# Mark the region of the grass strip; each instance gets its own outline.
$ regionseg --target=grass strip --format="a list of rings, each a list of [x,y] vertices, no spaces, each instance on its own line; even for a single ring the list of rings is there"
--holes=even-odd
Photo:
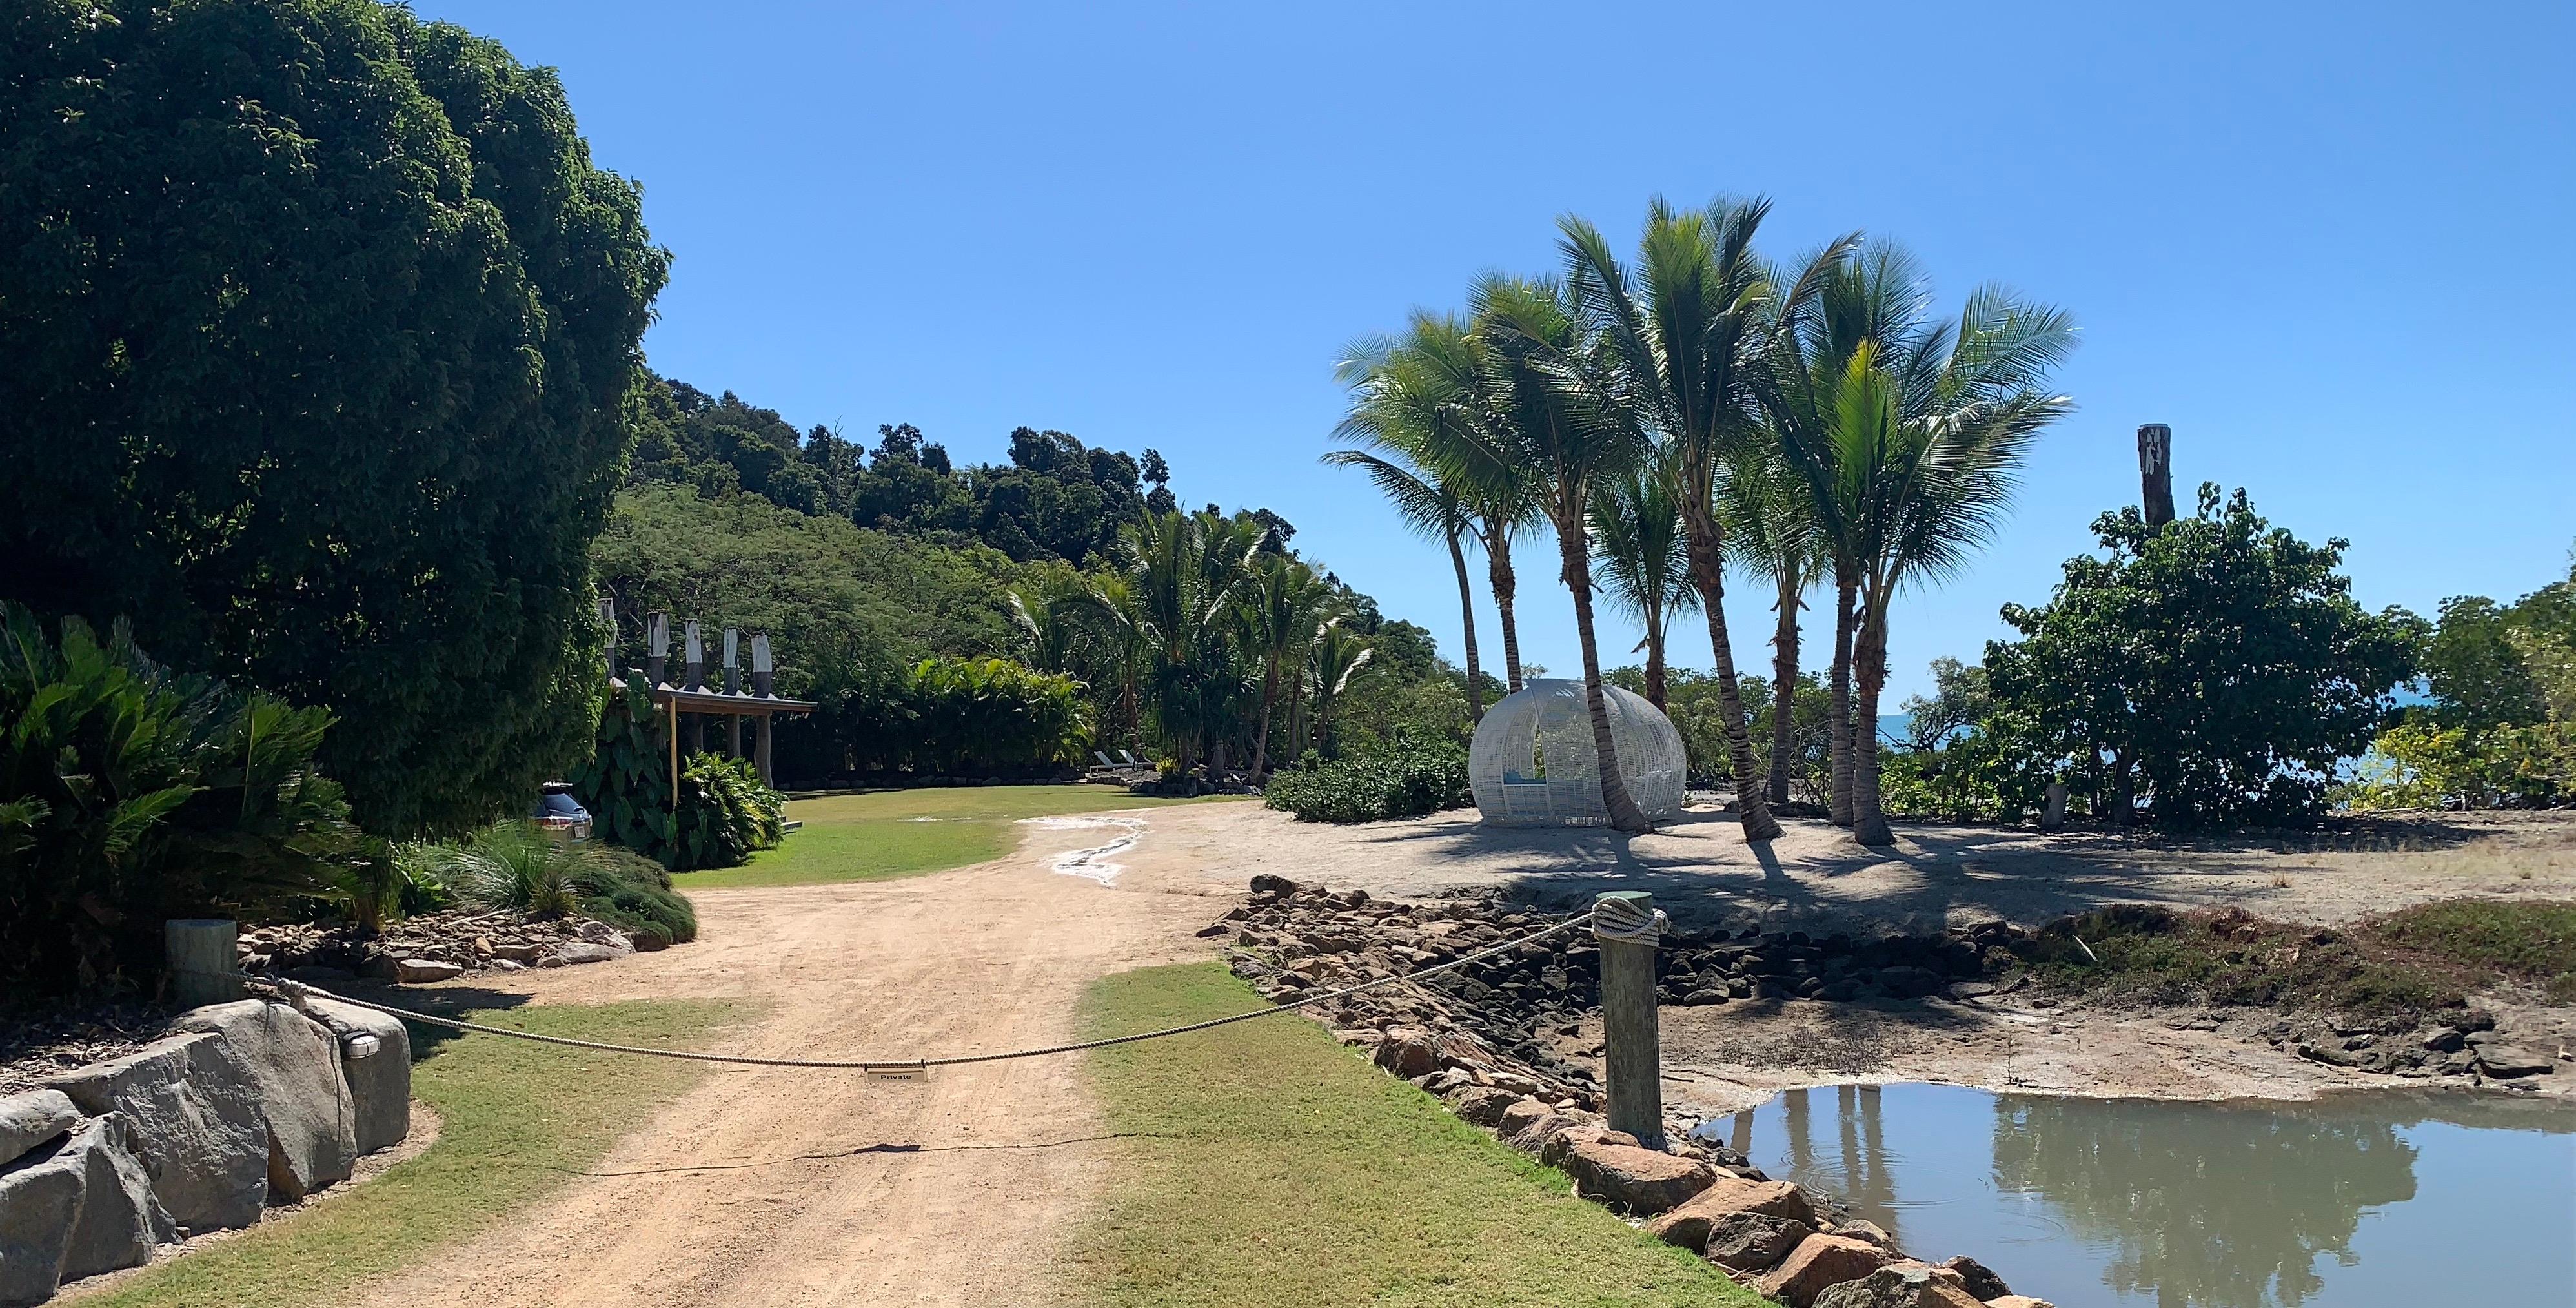
[[[1094,1053],[1088,1065],[1122,1145],[1105,1211],[1076,1237],[1074,1255],[1089,1298],[1106,1305],[1308,1308],[1313,1305],[1754,1305],[1763,1301],[1687,1251],[1662,1244],[1570,1192],[1569,1180],[1454,1118],[1419,1089],[1381,1074],[1308,1020],[1284,1017]],[[1258,1004],[1258,996],[1221,966],[1208,962],[1137,970],[1102,979],[1087,996],[1088,1026],[1099,1035],[1200,1019]]]
[[[443,1041],[414,1066],[413,1094],[442,1115],[441,1133],[432,1147],[356,1190],[300,1212],[278,1215],[241,1234],[148,1269],[94,1296],[67,1286],[67,1300],[91,1308],[200,1308],[329,1302],[359,1285],[413,1265],[441,1248],[473,1237],[590,1166],[649,1113],[704,1074],[698,1065],[553,1047],[488,1035],[466,1035]],[[692,1046],[740,1013],[742,1005],[720,1001],[648,1001],[596,1006],[536,1006],[498,1014],[458,1015],[557,1036],[648,1045]]]
[[[1142,798],[1105,786],[1023,785],[894,790],[790,801],[786,814],[805,823],[777,849],[759,852],[743,867],[675,874],[678,890],[779,886],[892,879],[985,862],[1008,854],[1018,842],[1014,822],[1031,817],[1068,815],[1218,801]]]

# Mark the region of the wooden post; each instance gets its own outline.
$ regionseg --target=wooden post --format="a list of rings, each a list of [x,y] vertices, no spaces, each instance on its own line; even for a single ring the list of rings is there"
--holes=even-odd
[[[772,732],[773,714],[763,714],[757,720],[756,749],[756,766],[758,774],[764,785],[776,787],[772,767]]]
[[[1600,982],[1604,1029],[1608,1126],[1629,1133],[1650,1148],[1661,1148],[1664,1141],[1660,1094],[1660,1062],[1656,1004],[1656,944],[1651,940],[1616,939],[1603,935],[1597,918],[1594,931],[1600,952]],[[1596,907],[1611,900],[1626,901],[1637,913],[1621,912],[1622,917],[1641,915],[1649,923],[1655,917],[1650,893],[1618,890],[1597,896]]]
[[[679,754],[678,714],[675,695],[669,699],[669,754],[671,807],[675,815],[678,807],[680,773]]]
[[[2151,528],[2160,527],[2173,521],[2175,517],[2171,471],[2171,430],[2165,423],[2148,423],[2137,427],[2138,454],[2142,481],[2142,506],[2146,522]]]
[[[246,993],[239,976],[237,952],[238,922],[228,919],[177,919],[165,921],[165,961],[170,973],[173,998],[181,1007],[191,1008],[243,999]]]

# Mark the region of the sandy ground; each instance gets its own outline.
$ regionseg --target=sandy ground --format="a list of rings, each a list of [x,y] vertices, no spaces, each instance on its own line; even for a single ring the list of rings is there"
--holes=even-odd
[[[1823,823],[1801,823],[1770,852],[1749,851],[1726,816],[1705,813],[1633,843],[1596,832],[1482,830],[1458,815],[1356,828],[1304,826],[1248,803],[1152,810],[1142,826],[1031,825],[1013,857],[934,876],[884,883],[699,892],[700,942],[603,966],[514,974],[510,988],[536,1002],[595,1002],[644,997],[743,997],[762,1004],[760,1017],[718,1040],[726,1052],[883,1058],[1037,1045],[1072,1038],[1084,986],[1109,972],[1214,953],[1191,933],[1223,912],[1257,872],[1411,898],[1495,885],[1568,906],[1605,887],[1646,888],[1684,920],[1902,926],[1998,915],[2029,921],[2118,899],[2241,904],[2266,915],[2328,921],[2451,894],[2576,896],[2576,823],[2428,827],[2366,838],[2363,848],[2281,848],[2254,841],[2183,846],[1941,828],[1908,828],[1891,854],[1859,852]],[[596,1169],[492,1236],[370,1290],[368,1304],[576,1305],[1027,1304],[1051,1302],[1064,1291],[1060,1242],[1106,1183],[1102,1128],[1074,1057],[941,1070],[920,1081],[873,1080],[853,1072],[720,1070],[631,1135]],[[1905,1078],[2098,1094],[2304,1097],[2360,1078],[2211,1033],[2205,1018],[2057,1012],[2005,995],[1972,1004],[1836,1006],[1799,1002],[1666,1010],[1667,1101],[1678,1116],[1723,1114],[1791,1085]],[[1134,835],[1107,884],[1098,861],[1056,871],[1065,854]]]
[[[1020,1304],[1047,1302],[1060,1288],[1054,1244],[1101,1186],[1102,1133],[1076,1057],[1052,1057],[936,1071],[922,1081],[875,1080],[854,1072],[752,1069],[718,1071],[626,1139],[596,1169],[497,1234],[372,1289],[367,1304],[575,1305]],[[1099,829],[1033,827],[1015,857],[936,876],[881,883],[694,893],[704,932],[697,944],[598,966],[513,974],[511,989],[538,1002],[601,1002],[648,997],[744,997],[766,1006],[756,1023],[720,1035],[717,1049],[768,1056],[891,1058],[1043,1045],[1072,1038],[1085,985],[1107,973],[1208,953],[1190,934],[1228,906],[1142,849],[1112,885],[1048,870],[1058,853],[1102,841]]]
[[[1681,923],[1918,930],[1996,916],[2029,925],[2105,903],[2235,904],[2262,916],[2330,924],[2431,899],[2461,896],[2576,898],[2576,815],[2457,815],[2314,839],[2230,838],[2174,842],[2083,834],[2049,836],[1985,828],[1900,825],[1891,851],[1866,850],[1823,821],[1789,819],[1785,836],[1763,851],[1747,846],[1731,813],[1696,809],[1657,834],[1628,839],[1597,829],[1502,829],[1480,826],[1472,809],[1407,821],[1335,827],[1296,823],[1286,815],[1245,803],[1158,811],[1154,840],[1193,857],[1210,881],[1232,889],[1257,872],[1411,898],[1506,885],[1542,904],[1573,906],[1604,889],[1645,889]]]

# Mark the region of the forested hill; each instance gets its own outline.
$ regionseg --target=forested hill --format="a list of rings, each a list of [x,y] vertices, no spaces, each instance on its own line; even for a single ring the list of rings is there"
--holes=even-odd
[[[730,391],[714,396],[685,382],[657,377],[645,388],[630,481],[682,483],[711,499],[739,490],[805,514],[846,518],[859,527],[989,545],[1015,562],[1058,560],[1085,567],[1113,545],[1119,528],[1147,508],[1159,512],[1177,508],[1167,463],[1151,448],[1139,460],[1126,452],[1090,447],[1066,432],[1019,427],[1010,434],[1007,463],[958,466],[945,447],[909,424],[880,426],[873,448],[818,423],[801,434],[776,411],[747,404]],[[1284,543],[1295,529],[1264,509],[1256,515]]]
[[[1106,698],[1115,673],[1037,646],[1012,597],[1066,596],[1120,566],[1119,534],[1145,514],[1177,510],[1172,471],[1160,455],[1095,448],[1064,432],[1023,427],[1011,432],[1006,462],[963,464],[910,424],[882,426],[872,447],[820,425],[801,430],[774,410],[659,376],[643,388],[626,486],[592,552],[594,575],[626,621],[627,658],[637,656],[635,617],[656,610],[772,634],[782,692],[824,702],[822,714],[781,734],[781,768],[793,785],[865,765],[891,727],[881,721],[910,667],[924,658],[1004,658],[1079,677],[1102,745],[1145,744],[1120,728],[1128,717]],[[1383,618],[1374,602],[1324,572],[1338,623],[1373,651],[1345,709],[1349,731],[1367,740],[1408,722],[1439,735],[1464,729],[1463,691],[1424,627]],[[1265,508],[1222,513],[1211,504],[1200,513],[1267,529],[1265,549],[1293,554],[1294,526]]]

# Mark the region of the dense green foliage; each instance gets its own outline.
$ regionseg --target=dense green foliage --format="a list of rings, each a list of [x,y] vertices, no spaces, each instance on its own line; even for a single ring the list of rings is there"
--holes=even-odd
[[[2354,1015],[2417,1018],[2462,1004],[2468,987],[2481,979],[2436,959],[2408,956],[2387,949],[2365,928],[2337,930],[2257,919],[2240,911],[2183,910],[2124,903],[2078,915],[2039,934],[2021,951],[2045,985],[2153,1003],[2321,1009]]]
[[[576,909],[584,916],[610,923],[632,934],[647,948],[693,942],[697,935],[697,924],[692,903],[674,890],[670,872],[654,860],[614,846],[600,846],[574,872],[574,882],[581,895]]]
[[[497,44],[371,0],[14,4],[0,19],[0,291],[0,558],[0,594],[44,612],[132,618],[138,639],[175,666],[228,678],[334,714],[321,758],[367,831],[386,836],[463,830],[520,805],[588,742],[598,661],[585,564],[630,441],[622,412],[639,371],[638,345],[668,263],[642,229],[638,188],[592,163],[552,71],[522,67]]]
[[[2137,819],[2141,803],[2156,823],[2174,825],[2311,819],[2324,811],[2338,762],[2360,754],[2391,714],[2392,694],[2412,677],[2421,622],[2398,608],[2372,615],[2353,601],[2340,567],[2344,541],[2310,545],[2257,516],[2243,492],[2222,501],[2217,486],[2203,486],[2197,515],[2156,528],[2134,509],[2103,515],[2094,525],[2106,555],[2073,558],[2049,604],[2005,607],[2003,616],[2024,638],[1989,643],[1980,688],[1959,669],[1930,704],[1929,736],[1906,756],[1895,777],[1905,802],[1928,815],[2018,814],[2038,805],[2048,782],[2064,782],[2075,801],[2116,826]],[[1971,728],[1956,719],[1982,713]]]
[[[2432,703],[2408,707],[2405,720],[2381,734],[2340,796],[2357,809],[2543,807],[2576,801],[2576,566],[2569,577],[2504,606],[2484,597],[2454,597],[2443,602],[2438,625],[2422,647],[2421,662]]]
[[[417,875],[440,883],[456,901],[487,909],[510,909],[538,918],[577,914],[606,922],[634,935],[648,948],[693,941],[698,931],[693,906],[674,890],[670,872],[652,858],[605,842],[561,843],[526,821],[504,821],[457,841],[421,843],[404,847],[396,857]]]
[[[1718,681],[1710,673],[1688,668],[1667,669],[1665,711],[1685,743],[1687,776],[1694,787],[1714,787],[1728,783],[1731,775],[1730,744],[1724,729],[1725,711]],[[1793,691],[1789,737],[1790,787],[1784,802],[1824,805],[1829,787],[1831,703],[1825,684],[1813,673],[1800,673]],[[1772,757],[1775,719],[1771,678],[1745,675],[1738,680],[1739,696],[1748,713],[1748,738],[1758,757]],[[1605,682],[1643,696],[1648,682],[1644,668],[1631,664],[1605,672]]]
[[[649,857],[674,870],[737,866],[756,850],[775,846],[782,837],[783,796],[761,783],[749,762],[706,753],[683,755],[675,805],[665,716],[656,713],[642,684],[630,684],[622,695],[612,696],[599,721],[594,755],[569,778],[575,794],[593,816],[595,836]]]
[[[1417,816],[1473,803],[1465,750],[1451,742],[1401,733],[1369,750],[1351,753],[1329,763],[1310,753],[1296,768],[1276,773],[1265,793],[1267,807],[1294,813],[1300,820],[1351,823]]]
[[[838,744],[861,771],[914,771],[933,774],[984,776],[1049,772],[1080,761],[1090,734],[1089,710],[1076,680],[1064,674],[1038,672],[1005,659],[922,659],[891,684],[849,693],[831,717],[843,734]]]
[[[173,676],[138,651],[122,623],[102,643],[79,618],[64,619],[58,645],[22,607],[0,603],[0,981],[11,995],[149,984],[160,963],[161,923],[173,917],[223,916],[254,920],[292,904],[332,894],[344,885],[354,836],[339,787],[315,769],[314,759],[332,719],[323,709],[293,709],[262,693],[238,694],[203,676]]]
[[[2379,941],[2400,948],[2433,955],[2452,962],[2546,985],[2563,1003],[2576,997],[2566,992],[2576,985],[2576,903],[2561,901],[2506,902],[2488,899],[2455,899],[2422,904],[2372,919],[2365,929]]]

